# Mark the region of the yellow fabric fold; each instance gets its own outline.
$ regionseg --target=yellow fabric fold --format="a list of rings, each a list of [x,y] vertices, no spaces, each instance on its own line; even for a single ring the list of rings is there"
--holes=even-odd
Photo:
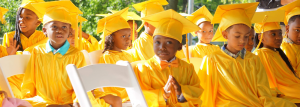
[[[296,57],[299,56],[300,56],[300,45],[292,44],[288,43],[284,41],[283,42],[281,45],[281,48],[285,53],[294,69],[298,77],[300,77],[300,57]]]
[[[66,71],[66,66],[69,64],[75,64],[78,69],[86,65],[85,61],[84,56],[79,50],[72,46],[71,45],[66,54],[62,56],[60,53],[54,54],[54,56],[52,52],[46,53],[46,44],[41,44],[36,47],[32,50],[31,57],[26,70],[22,87],[22,94],[23,98],[29,98],[29,103],[30,101],[33,106],[37,105],[58,104],[72,104],[75,99],[75,94]]]
[[[167,106],[174,107],[200,106],[202,102],[200,99],[203,90],[200,86],[200,82],[198,77],[197,76],[195,71],[193,65],[186,62],[177,58],[179,64],[178,67],[168,67],[164,69],[161,69],[159,62],[159,60],[155,57],[153,57],[148,60],[142,63],[136,65],[135,70],[135,72],[145,97],[148,105],[152,107],[156,107],[158,106],[163,107]],[[167,82],[169,75],[171,75],[178,81],[181,86],[182,93],[185,98],[188,101],[183,103],[178,102],[177,97],[175,93],[175,91],[172,87],[172,93],[166,103],[163,97],[164,92],[163,88]]]
[[[147,60],[153,57],[155,54],[153,50],[153,37],[145,32],[142,32],[140,36],[136,39],[132,45],[132,48],[129,53],[130,53],[133,58],[134,61],[145,60]]]
[[[200,99],[204,101],[203,102],[202,107],[231,107],[235,106],[244,107],[248,106],[257,107],[270,107],[275,106],[273,102],[266,74],[263,66],[260,61],[259,57],[258,57],[251,53],[246,53],[244,60],[240,56],[236,59],[231,57],[224,52],[219,50],[204,58],[204,61],[198,73],[201,82],[201,86],[204,88],[204,92]]]
[[[282,92],[286,97],[290,97],[292,101],[293,98],[294,103],[300,103],[300,79],[296,77],[293,73],[288,67],[284,61],[281,57],[279,53],[279,52],[266,48],[262,48],[258,50],[257,50],[256,54],[259,56],[266,70],[267,76],[268,74],[269,85],[271,89],[278,88],[278,90]]]
[[[220,46],[209,44],[198,43],[194,46],[189,46],[191,57],[203,58],[205,56],[209,55],[214,52],[221,49],[218,47]]]

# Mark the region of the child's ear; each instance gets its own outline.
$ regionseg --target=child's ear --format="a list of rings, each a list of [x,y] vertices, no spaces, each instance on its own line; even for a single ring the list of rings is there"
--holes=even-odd
[[[286,32],[284,33],[288,34],[289,32],[289,25],[287,25],[285,26]],[[287,36],[288,36],[288,35],[287,34]]]
[[[228,33],[225,29],[225,31],[222,31],[222,36],[226,39],[228,39]]]
[[[179,51],[182,50],[182,43],[179,42],[179,45],[177,50]]]
[[[37,21],[36,26],[39,26],[42,22],[38,20],[38,23]]]
[[[46,31],[48,30],[44,27],[43,26],[42,30],[45,36],[47,34]]]

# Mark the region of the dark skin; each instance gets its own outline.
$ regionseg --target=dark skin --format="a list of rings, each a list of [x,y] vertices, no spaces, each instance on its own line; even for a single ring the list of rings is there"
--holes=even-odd
[[[248,42],[245,47],[247,51],[250,51],[251,52],[253,48],[254,42],[254,33],[255,33],[254,29],[251,29],[250,36],[249,34]]]
[[[281,29],[277,29],[279,30],[273,30],[264,32],[263,35],[262,41],[263,45],[263,47],[273,50],[277,49],[275,48],[280,48],[282,42],[283,36],[282,38],[282,33]],[[261,37],[261,33],[258,37],[260,39]]]
[[[160,35],[155,35],[153,39],[154,45],[153,44],[155,54],[161,59],[159,60],[165,60],[169,61],[175,57],[177,51],[182,49],[182,44],[178,41],[174,39]],[[171,93],[170,89],[171,89],[172,86],[175,90],[176,95],[181,95],[182,92],[180,84],[177,81],[172,75],[169,75],[169,79],[164,88],[165,92],[164,94],[168,97],[169,97]]]
[[[201,23],[200,22],[199,27],[202,29],[200,30],[195,32],[195,34],[197,34],[199,41],[199,43],[206,43],[206,44],[210,43],[213,37],[213,24],[212,26],[211,22],[206,21]]]
[[[43,31],[45,35],[47,35],[50,41],[51,46],[55,49],[58,49],[63,46],[69,36],[70,34],[71,36],[71,30],[72,32],[71,26],[70,24],[61,22],[59,21],[51,21],[53,22],[49,22],[43,27]]]
[[[237,24],[233,25],[226,30],[222,32],[223,37],[226,39],[227,39],[228,43],[226,47],[226,49],[230,51],[231,53],[236,54],[243,49],[248,42],[248,40],[250,33],[251,29],[247,25],[241,24]]]
[[[300,45],[300,18],[296,18],[296,20],[290,24],[286,26],[286,29],[287,37],[293,41],[296,45]]]
[[[152,36],[153,36],[153,34],[156,28],[150,24],[146,22],[145,23],[144,25],[145,29],[146,33],[147,33]]]
[[[36,29],[41,23],[42,22],[37,19],[39,19],[37,15],[32,11],[28,9],[23,8],[20,14],[19,25],[21,31],[23,35],[24,35],[28,38],[34,33]]]
[[[125,28],[127,29],[122,29],[117,31],[113,33],[113,38],[114,46],[112,50],[119,51],[121,52],[122,50],[126,50],[128,47],[131,41],[130,36],[131,38],[130,34],[131,36],[131,29],[129,28]]]

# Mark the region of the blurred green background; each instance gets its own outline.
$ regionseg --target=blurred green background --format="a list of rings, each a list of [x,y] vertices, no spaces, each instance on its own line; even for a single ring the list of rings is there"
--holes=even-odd
[[[88,21],[83,23],[83,31],[95,37],[99,40],[100,40],[99,35],[100,37],[100,34],[96,34],[97,22],[100,19],[104,17],[95,16],[95,14],[104,14],[109,13],[109,10],[120,10],[126,7],[130,7],[129,11],[136,12],[137,14],[141,14],[133,8],[132,5],[133,4],[145,1],[147,0],[70,0],[84,13],[82,16],[89,20]],[[16,18],[15,18],[17,10],[22,1],[20,0],[1,0],[0,6],[9,9],[9,10],[4,16],[7,22],[4,26],[1,22],[0,25],[1,29],[0,34],[0,38],[2,38],[5,33],[16,30],[15,29],[15,22]],[[194,11],[204,5],[205,5],[213,15],[218,5],[226,4],[230,4],[245,3],[255,2],[255,0],[194,0]],[[167,0],[169,3],[169,5],[163,7],[166,9],[173,9],[180,13],[188,13],[188,0]],[[196,36],[194,39],[193,37],[193,43],[196,43],[198,40]],[[40,25],[37,30],[41,30],[41,25]],[[224,43],[213,43],[216,44],[221,45]],[[139,22],[138,20],[138,27],[141,23],[140,20]],[[43,0],[46,1],[56,1],[54,0]],[[213,27],[217,30],[217,25]]]

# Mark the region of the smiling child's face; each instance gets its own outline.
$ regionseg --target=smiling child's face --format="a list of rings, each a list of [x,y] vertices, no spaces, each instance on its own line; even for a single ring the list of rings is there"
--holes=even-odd
[[[38,20],[38,16],[32,11],[28,9],[23,8],[21,11],[19,21],[19,27],[21,31],[22,32],[35,31],[37,26],[42,23]]]
[[[178,41],[174,39],[160,35],[155,35],[157,36],[154,36],[153,40],[154,46],[153,44],[155,54],[162,60],[165,60],[169,61],[173,58],[175,57],[177,51],[182,49],[182,44]]]

